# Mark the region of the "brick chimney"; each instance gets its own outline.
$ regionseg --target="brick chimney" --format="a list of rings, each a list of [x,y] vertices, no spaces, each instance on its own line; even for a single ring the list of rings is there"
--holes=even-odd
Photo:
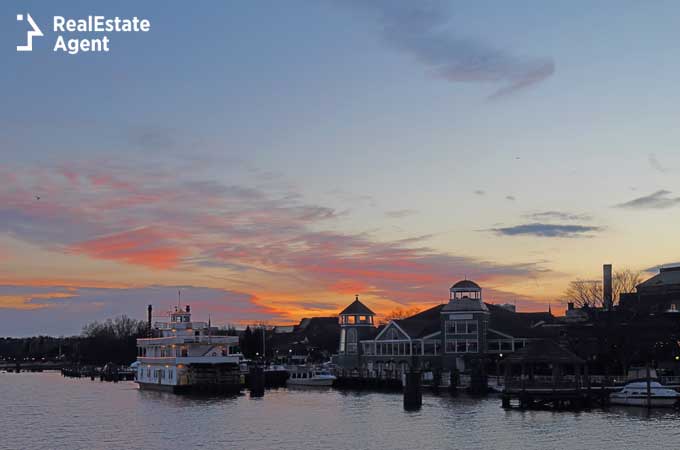
[[[612,264],[603,264],[603,304],[605,310],[610,311],[613,309],[612,284]]]

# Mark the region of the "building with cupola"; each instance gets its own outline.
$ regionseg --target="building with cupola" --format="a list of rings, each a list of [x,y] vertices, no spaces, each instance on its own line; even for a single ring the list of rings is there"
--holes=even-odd
[[[450,289],[449,302],[441,308],[440,318],[441,316],[440,334],[443,351],[442,366],[446,369],[452,369],[465,370],[465,356],[473,356],[487,353],[487,336],[490,314],[489,309],[482,300],[482,290],[476,282],[466,279],[455,283]]]
[[[378,326],[374,322],[375,313],[357,299],[339,314],[341,333],[340,345],[334,361],[340,369],[361,374],[370,377],[398,377],[413,367],[426,371],[468,371],[475,361],[497,359],[524,347],[530,340],[554,334],[550,327],[557,322],[551,313],[518,313],[510,305],[498,305],[484,302],[482,289],[475,281],[464,279],[450,286],[448,299],[440,304],[403,319],[395,319]]]

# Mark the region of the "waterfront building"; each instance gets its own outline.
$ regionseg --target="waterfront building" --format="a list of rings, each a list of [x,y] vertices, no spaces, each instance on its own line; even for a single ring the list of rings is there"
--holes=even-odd
[[[680,313],[680,266],[661,267],[659,273],[637,285],[635,293],[620,294],[620,308],[634,311],[638,313],[658,314],[659,313]]]
[[[463,280],[456,283],[450,288],[448,301],[407,318],[391,320],[386,324],[376,328],[374,322],[374,313],[357,299],[340,313],[341,336],[339,351],[333,361],[342,369],[359,372],[368,376],[390,377],[406,372],[409,367],[417,367],[423,370],[468,371],[476,359],[496,359],[523,348],[528,340],[556,334],[557,320],[549,313],[518,313],[509,307],[484,302],[481,287],[472,280]]]

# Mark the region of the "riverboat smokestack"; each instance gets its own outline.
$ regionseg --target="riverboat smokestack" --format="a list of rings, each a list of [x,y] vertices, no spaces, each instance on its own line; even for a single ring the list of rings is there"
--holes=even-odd
[[[605,310],[610,311],[613,309],[612,286],[612,264],[603,264],[603,305]]]
[[[148,326],[147,332],[149,337],[153,337],[151,336],[152,332],[152,305],[148,305],[148,310],[147,308],[148,314],[148,321],[147,328]]]

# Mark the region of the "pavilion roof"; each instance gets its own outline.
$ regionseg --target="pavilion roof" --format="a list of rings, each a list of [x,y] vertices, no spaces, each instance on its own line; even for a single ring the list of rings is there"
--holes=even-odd
[[[586,362],[575,354],[561,346],[552,339],[542,339],[528,342],[526,347],[511,354],[503,360],[506,363],[513,363],[517,364],[524,363],[551,363],[574,364],[582,364]]]

